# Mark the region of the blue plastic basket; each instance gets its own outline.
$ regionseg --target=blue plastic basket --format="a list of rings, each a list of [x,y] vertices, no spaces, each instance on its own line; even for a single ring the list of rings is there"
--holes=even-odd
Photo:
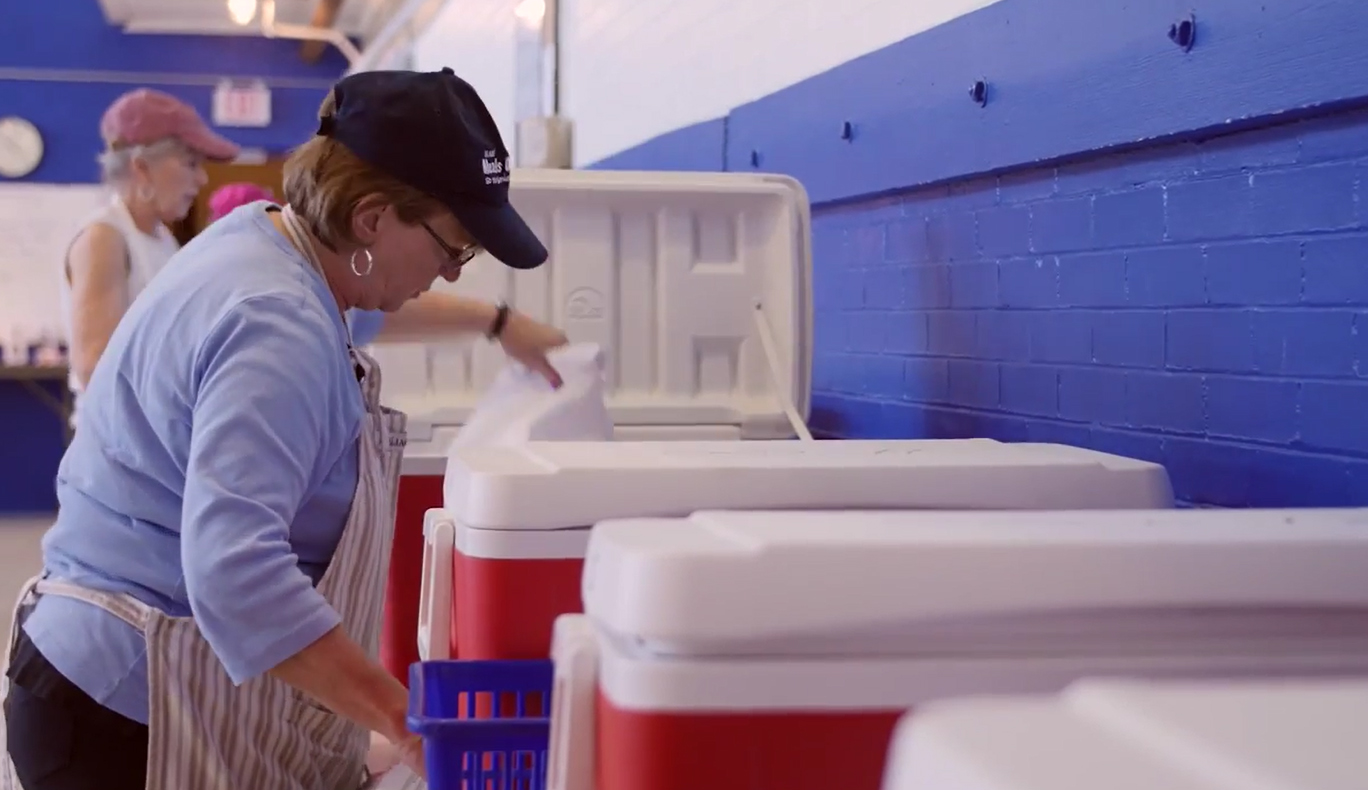
[[[423,738],[429,790],[545,790],[553,669],[551,660],[520,661],[434,661],[414,663],[410,668],[408,729]]]

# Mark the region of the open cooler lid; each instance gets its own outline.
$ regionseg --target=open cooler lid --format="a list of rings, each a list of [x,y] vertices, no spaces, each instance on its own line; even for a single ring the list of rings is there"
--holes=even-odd
[[[1160,465],[1064,445],[1002,443],[990,439],[864,441],[533,442],[515,447],[454,447],[447,463],[444,506],[464,525],[487,529],[551,529],[589,526],[608,517],[682,516],[700,509],[1045,509],[1171,507],[1172,495],[1166,472]]]
[[[455,286],[439,281],[433,289],[507,301],[521,311],[563,328],[572,341],[595,342],[607,351],[608,402],[615,424],[623,426],[728,426],[738,438],[787,438],[795,435],[783,409],[788,402],[804,420],[809,408],[812,316],[811,295],[810,219],[806,194],[796,180],[774,175],[604,172],[571,170],[514,170],[510,198],[551,252],[548,265],[520,273],[487,259],[477,259]],[[383,367],[386,404],[407,412],[420,434],[424,425],[461,425],[507,359],[496,345],[469,342],[380,345],[372,350]]]
[[[909,656],[1081,655],[1096,651],[1141,655],[1169,650],[1228,653],[1236,643],[1254,652],[1295,642],[1297,650],[1342,645],[1346,633],[1360,652],[1368,645],[1368,509],[1288,511],[1204,510],[1044,512],[702,512],[685,519],[633,519],[598,523],[590,537],[582,590],[586,611],[600,627],[662,653],[704,655],[851,653]]]
[[[1097,790],[1345,790],[1368,789],[1368,751],[1363,748],[1368,726],[1368,681],[1317,681],[1266,683],[1156,683],[1083,681],[1059,696],[968,699],[933,703],[906,715],[893,736],[882,790]]]

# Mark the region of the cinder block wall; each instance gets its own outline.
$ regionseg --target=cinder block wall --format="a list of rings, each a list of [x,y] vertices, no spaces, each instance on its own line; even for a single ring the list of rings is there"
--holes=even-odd
[[[1164,462],[1183,501],[1203,506],[1368,505],[1368,109],[1368,51],[1355,36],[1368,24],[1368,6],[1346,0],[1209,0],[1198,10],[1190,49],[1169,30],[1192,18],[1165,4],[1098,3],[1094,0],[1003,0],[729,110],[724,116],[675,129],[594,163],[605,168],[764,171],[792,174],[807,186],[814,208],[815,378],[813,430],[828,437],[988,437],[1069,443]],[[966,90],[978,80],[987,87],[981,105]],[[844,24],[877,24],[872,9]]]
[[[1228,136],[953,183],[887,199],[822,209],[817,220],[815,426],[832,436],[979,436],[1066,442],[1167,463],[1183,499],[1228,506],[1349,503],[1368,501],[1368,317],[1368,115],[1358,112]]]

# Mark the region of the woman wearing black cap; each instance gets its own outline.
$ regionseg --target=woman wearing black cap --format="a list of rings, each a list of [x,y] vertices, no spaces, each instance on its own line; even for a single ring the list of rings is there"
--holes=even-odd
[[[450,73],[371,72],[341,80],[324,106],[318,135],[293,153],[286,165],[284,209],[254,203],[217,222],[177,255],[187,259],[153,281],[119,326],[86,388],[81,426],[58,471],[60,513],[44,541],[45,572],[25,589],[11,642],[6,701],[8,757],[0,766],[0,790],[7,788],[206,790],[253,788],[328,790],[360,785],[370,731],[398,743],[406,761],[421,771],[421,745],[405,732],[406,690],[375,662],[399,464],[405,441],[404,416],[379,406],[380,371],[352,342],[343,313],[351,309],[387,311],[391,330],[436,324],[485,334],[519,360],[556,381],[545,354],[566,341],[562,333],[502,306],[425,293],[438,276],[452,282],[480,250],[520,270],[544,263],[546,250],[508,203],[508,154],[476,92]]]

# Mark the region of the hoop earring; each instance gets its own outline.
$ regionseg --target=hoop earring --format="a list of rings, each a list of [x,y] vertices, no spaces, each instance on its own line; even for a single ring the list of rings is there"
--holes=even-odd
[[[135,196],[138,201],[144,203],[150,203],[155,197],[155,191],[150,185],[144,184],[139,184],[135,190]]]
[[[349,262],[352,273],[358,277],[366,277],[372,272],[374,265],[374,258],[371,252],[365,248],[359,248],[350,255]],[[364,253],[366,261],[366,267],[364,271],[360,270],[357,265],[357,253]]]

